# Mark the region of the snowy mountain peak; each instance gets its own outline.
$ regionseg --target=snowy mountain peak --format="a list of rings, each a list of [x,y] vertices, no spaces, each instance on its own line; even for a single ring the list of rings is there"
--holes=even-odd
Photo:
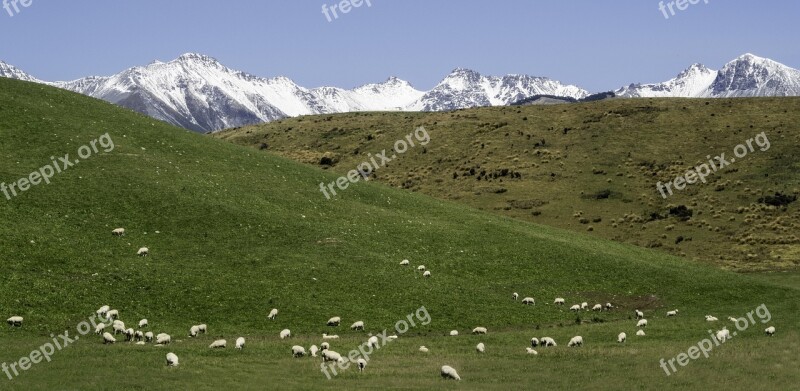
[[[716,78],[710,86],[707,95],[714,97],[777,96],[800,96],[800,71],[794,69],[772,60],[756,56],[748,53],[739,57],[725,65],[719,72]]]
[[[36,82],[40,82],[39,80],[19,69],[12,65],[6,63],[0,60],[0,77],[3,77],[27,81]]]

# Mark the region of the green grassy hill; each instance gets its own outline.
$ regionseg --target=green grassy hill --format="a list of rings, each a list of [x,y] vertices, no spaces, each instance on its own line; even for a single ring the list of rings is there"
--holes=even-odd
[[[390,186],[408,189],[518,219],[553,226],[662,251],[738,271],[795,271],[800,263],[799,202],[776,208],[758,200],[778,192],[791,198],[800,195],[800,109],[800,98],[760,98],[756,99],[618,99],[584,104],[483,108],[443,113],[358,113],[294,118],[220,133],[216,136],[243,145],[265,147],[271,152],[317,166],[324,156],[333,161],[332,171],[344,173],[414,130],[418,126],[425,126],[432,140],[425,147],[412,149],[379,170],[374,178]],[[734,147],[763,132],[770,145],[765,151],[753,140],[753,151],[699,183],[689,186],[664,200],[656,186],[725,152],[725,161],[734,158]],[[669,211],[682,205],[692,212],[691,219],[681,219]]]
[[[336,175],[280,157],[177,129],[95,99],[35,84],[0,78],[0,182],[12,183],[67,153],[74,159],[82,146],[108,133],[115,146],[109,153],[101,151],[12,199],[0,198],[0,259],[4,263],[0,297],[0,313],[25,317],[24,327],[0,329],[0,361],[11,363],[52,339],[48,336],[70,330],[105,303],[119,310],[129,327],[146,316],[152,331],[171,333],[174,343],[166,348],[119,343],[105,347],[98,336],[88,335],[10,381],[0,376],[1,389],[137,389],[392,388],[397,387],[426,389],[573,388],[591,382],[599,389],[616,389],[623,381],[637,389],[755,387],[766,382],[783,390],[800,380],[797,368],[799,290],[791,280],[776,282],[739,275],[642,248],[500,216],[377,183],[358,183],[329,201],[319,191],[319,183],[333,181]],[[320,344],[323,331],[341,335],[332,347],[344,354],[366,340],[366,333],[347,330],[350,323],[362,319],[373,334],[388,328],[422,306],[430,313],[431,324],[417,326],[374,355],[365,374],[351,370],[329,381],[321,373],[317,359],[291,359],[291,344]],[[772,340],[763,336],[760,322],[717,351],[666,378],[657,361],[684,350],[707,335],[703,315],[711,313],[723,320],[712,327],[721,328],[727,315],[740,316],[765,303],[779,332]],[[569,302],[614,302],[613,311],[573,313],[550,304],[557,295]],[[561,345],[532,357],[523,353],[531,337],[553,336]],[[245,351],[212,351],[206,347],[215,338],[226,338],[230,346],[238,335],[249,339]],[[651,322],[646,338],[634,339],[633,308],[644,310]],[[446,363],[459,369],[464,380],[458,384],[439,379],[438,368]],[[397,264],[405,258],[428,267],[433,276],[428,279]],[[190,325],[208,323],[209,333],[196,340],[185,337]],[[537,306],[524,306],[510,299],[514,291],[537,298]],[[167,351],[178,353],[182,365],[171,370],[163,366]],[[583,348],[567,349],[566,341],[579,333],[587,340]],[[342,316],[343,326],[332,331],[324,323],[331,316]],[[467,335],[476,325],[490,328],[486,337]],[[296,337],[283,341],[277,337],[282,328],[290,328]],[[678,318],[665,319],[663,312],[676,307],[682,311]],[[487,355],[473,353],[477,341],[486,341]],[[629,333],[627,346],[614,342],[619,331]],[[114,238],[110,230],[125,226],[128,235]],[[266,319],[272,307],[281,310],[276,321]],[[135,256],[142,245],[150,248],[150,257]],[[450,329],[460,329],[462,337],[445,337]],[[431,354],[420,356],[418,346],[430,346]]]

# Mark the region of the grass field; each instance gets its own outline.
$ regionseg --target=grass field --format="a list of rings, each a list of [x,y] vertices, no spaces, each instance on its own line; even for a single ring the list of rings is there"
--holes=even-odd
[[[0,259],[4,260],[4,281],[0,288],[2,313],[26,317],[23,327],[0,330],[0,362],[13,363],[67,329],[73,336],[76,325],[105,303],[119,310],[127,325],[148,317],[152,331],[172,334],[174,342],[166,348],[122,343],[104,346],[98,336],[88,335],[12,380],[0,378],[0,388],[16,390],[82,389],[305,389],[316,388],[511,389],[592,387],[598,389],[789,389],[798,382],[798,276],[741,275],[641,247],[505,217],[375,182],[354,184],[334,200],[325,200],[317,184],[334,180],[337,175],[281,157],[181,130],[87,97],[31,83],[0,79],[0,180],[9,184],[68,152],[73,158],[81,146],[107,133],[114,142],[113,151],[96,154],[12,199],[0,199]],[[316,359],[290,357],[291,345],[321,344],[324,331],[341,335],[331,348],[344,354],[366,340],[366,333],[390,328],[423,305],[432,322],[414,328],[374,354],[363,375],[351,369],[327,381]],[[707,329],[732,328],[727,316],[742,316],[764,303],[778,332],[773,338],[764,337],[762,322],[667,378],[658,361],[668,359],[708,336]],[[568,305],[583,301],[615,304],[614,311],[573,313],[550,304],[556,296],[566,297]],[[533,357],[524,353],[531,337],[552,336],[560,344]],[[213,338],[226,338],[230,345],[240,335],[248,339],[245,351],[207,349]],[[633,308],[644,310],[649,320],[646,337],[636,338]],[[458,368],[462,382],[441,380],[438,371],[445,364]],[[422,263],[434,274],[428,279],[397,264],[407,257],[414,267]],[[208,323],[209,333],[193,341],[186,337],[191,324]],[[165,368],[164,355],[171,350],[182,359],[179,368]],[[534,307],[511,300],[512,291],[538,299]],[[582,348],[566,348],[567,340],[581,334],[587,342]],[[346,326],[359,319],[366,322],[367,332],[349,331]],[[333,331],[324,322],[332,316],[341,316],[343,325]],[[489,334],[481,337],[468,334],[475,326],[487,326]],[[288,327],[296,337],[281,341],[277,334]],[[629,334],[625,346],[615,343],[620,330]],[[136,257],[137,248],[150,247],[150,257]],[[721,320],[711,326],[702,317],[714,313]],[[473,350],[479,340],[488,346],[483,356]],[[281,310],[276,321],[266,319],[271,307]],[[666,310],[680,308],[679,317],[665,318]],[[120,238],[110,235],[119,226],[129,232]],[[432,349],[426,356],[416,351],[421,344]],[[458,328],[460,337],[445,336]]]

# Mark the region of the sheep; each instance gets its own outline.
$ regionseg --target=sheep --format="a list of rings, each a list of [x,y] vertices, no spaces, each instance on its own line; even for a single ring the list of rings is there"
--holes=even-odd
[[[588,302],[582,302],[581,305],[581,309],[587,310],[588,312],[589,307]]]
[[[377,336],[370,336],[367,342],[368,346],[369,346],[373,348],[377,348],[378,346],[379,341]]]
[[[125,235],[125,229],[123,228],[117,228],[113,230],[112,231],[112,235],[115,236],[120,236],[120,237]]]
[[[201,324],[197,326],[199,327],[198,328],[200,333],[206,334],[207,330],[207,325],[205,324]]]
[[[124,331],[126,343],[132,341],[134,336],[135,332],[132,328],[129,328]]]
[[[279,335],[280,337],[280,339],[285,339],[291,337],[291,333],[289,329],[285,329],[281,331]]]
[[[364,329],[364,322],[362,321],[357,321],[352,324],[351,327],[352,330],[359,330],[363,331]]]
[[[531,337],[531,346],[533,347],[537,347],[539,344],[539,340],[537,338],[533,337],[532,339]]]
[[[487,329],[484,327],[477,327],[472,330],[473,335],[474,334],[485,334],[487,333]]]
[[[636,327],[646,327],[648,323],[647,319],[640,319],[637,323]]]
[[[621,332],[618,336],[617,340],[619,344],[620,343],[624,343],[626,340],[627,336],[625,332]]]
[[[159,345],[165,345],[171,343],[171,336],[165,333],[161,333],[156,336],[156,344]]]
[[[408,259],[405,259],[403,260],[399,263],[401,266],[406,266],[410,264],[410,263]]]
[[[526,297],[522,300],[522,304],[527,305],[535,305],[535,301],[534,298],[530,297]]]
[[[169,366],[177,367],[179,365],[178,356],[171,352],[166,355],[166,365]]]
[[[144,345],[147,343],[143,341],[139,341],[134,344],[139,345]]]
[[[451,330],[449,334],[451,336],[458,336],[459,334],[458,330]]]
[[[716,332],[716,339],[720,341],[720,342],[724,342],[729,339],[731,339],[731,335],[729,331],[728,331],[726,327],[723,327],[723,329]]]
[[[592,307],[592,311],[601,311],[603,307],[602,306],[601,304],[596,304]]]
[[[245,338],[243,337],[238,337],[235,342],[235,349],[243,349],[245,345]]]
[[[117,324],[113,324],[112,327],[114,334],[125,334],[126,330],[126,329],[123,325]]]
[[[560,297],[557,298],[556,297],[553,304],[556,305],[564,305],[565,303],[565,299]]]
[[[570,311],[576,311],[576,312],[580,310],[581,309],[579,304],[576,304],[570,307]]]
[[[137,330],[134,334],[134,340],[138,342],[142,341],[143,337],[144,339],[144,335],[141,331]]]
[[[448,365],[445,365],[441,367],[441,376],[446,379],[450,379],[459,380],[460,382],[461,379],[456,370]]]
[[[512,298],[515,302],[516,300],[517,302],[519,295],[517,292],[513,292],[512,294]]]
[[[142,257],[150,255],[149,254],[149,249],[146,247],[142,247],[137,251],[137,255]]]
[[[195,325],[191,327],[189,333],[189,337],[197,337],[200,331],[199,326]]]
[[[529,347],[526,349],[527,354],[534,355],[538,355],[538,352],[535,350]]]
[[[636,332],[637,337],[638,336],[645,336],[645,334],[644,330],[641,330],[641,329]]]
[[[360,373],[363,372],[367,364],[367,361],[363,358],[359,358],[356,362],[358,366]]]
[[[425,271],[426,269],[427,268],[423,265],[419,265],[417,268],[418,271]]]
[[[269,312],[268,318],[271,320],[275,320],[276,317],[278,313],[278,309],[274,308]]]
[[[113,335],[107,332],[103,333],[103,338],[104,344],[112,344],[116,342],[116,340],[113,336]]]
[[[324,351],[330,349],[330,344],[328,342],[324,342],[319,346],[321,346],[321,350]]]
[[[148,342],[152,342],[154,338],[154,336],[153,332],[146,332],[144,335],[145,341]]]
[[[730,317],[729,315],[728,320],[732,322],[737,322],[738,320],[738,319],[734,317]]]
[[[119,315],[119,311],[117,310],[108,310],[106,313],[106,319],[109,320],[114,320],[118,319]]]
[[[216,340],[209,345],[209,348],[215,349],[216,348],[226,348],[227,344],[227,341],[224,339],[218,339],[220,340]]]
[[[776,330],[774,326],[770,326],[764,330],[766,335],[771,336],[769,337],[773,336]]]
[[[557,346],[557,345],[554,339],[549,337],[542,337],[540,340],[540,345],[543,347],[548,347],[552,346],[553,347]]]
[[[426,278],[431,276],[431,272],[430,271],[426,271],[423,273],[423,277],[427,277]]]
[[[340,322],[341,322],[341,318],[337,316],[330,318],[327,322],[327,326],[335,327],[339,326]]]
[[[605,304],[605,309],[607,310],[611,310],[613,307],[611,303],[609,302]]]
[[[634,310],[636,318],[636,319],[640,319],[644,318],[644,316],[643,312],[637,309],[635,310]]]
[[[569,340],[568,347],[581,347],[583,343],[583,339],[582,336],[576,336]]]
[[[485,351],[485,347],[484,343],[481,342],[476,345],[476,351],[479,353],[484,353]]]
[[[711,315],[706,315],[705,317],[706,321],[712,322],[717,321],[719,319]]]
[[[424,346],[420,346],[419,351],[423,353],[428,353],[429,351],[429,349],[428,348]]]
[[[95,326],[95,334],[100,335],[103,333],[106,327],[106,324],[104,323],[100,323]]]
[[[123,328],[124,329],[126,328],[124,322],[120,320],[115,320],[112,322],[112,326],[118,326]]]
[[[666,314],[667,318],[668,317],[676,316],[678,313],[678,309],[674,309],[676,310],[668,311]]]
[[[388,336],[388,339],[393,340],[398,339],[398,336],[396,334]]]
[[[100,317],[106,317],[106,313],[110,310],[110,307],[107,305],[103,305],[105,306],[101,306],[96,312],[96,314]]]
[[[321,357],[322,355],[323,362],[334,361],[338,362],[343,363],[344,361],[340,354],[334,351],[327,349],[322,352]]]
[[[309,350],[312,357],[317,357],[317,353],[319,350],[319,348],[315,345],[311,345],[310,349]]]
[[[340,337],[337,335],[329,335],[325,333],[323,333],[322,336],[323,339],[337,339]]]
[[[292,356],[295,358],[302,357],[306,355],[306,351],[304,347],[297,345],[293,345],[291,351],[292,349]]]
[[[141,319],[138,324],[139,328],[149,327],[148,326],[148,320],[146,319]]]

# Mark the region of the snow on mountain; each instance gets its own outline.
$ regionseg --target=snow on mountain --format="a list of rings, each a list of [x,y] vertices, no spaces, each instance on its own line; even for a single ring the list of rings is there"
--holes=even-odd
[[[6,63],[0,60],[0,77],[4,77],[9,78],[16,79],[33,82],[43,82],[39,80],[19,69],[12,65]]]
[[[615,95],[623,97],[697,97],[702,96],[717,76],[717,71],[712,70],[700,64],[694,64],[676,77],[663,83],[655,84],[632,84],[615,91]]]

